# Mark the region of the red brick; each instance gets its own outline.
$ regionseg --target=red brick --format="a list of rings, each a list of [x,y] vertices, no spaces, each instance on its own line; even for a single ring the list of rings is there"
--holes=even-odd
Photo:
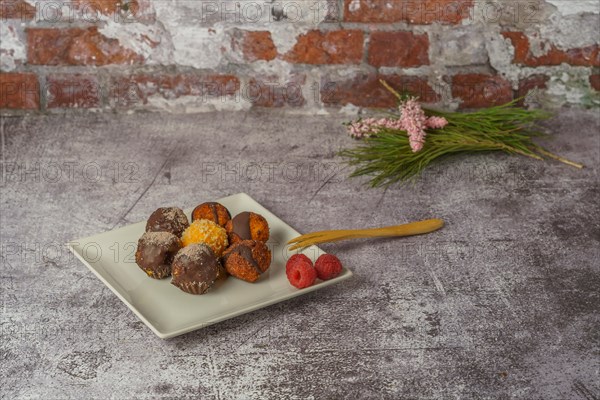
[[[277,57],[277,50],[272,39],[271,33],[268,31],[241,31],[241,34],[233,38],[232,43],[232,47],[235,49],[239,48],[243,54],[246,61],[253,62],[259,60],[271,61]]]
[[[27,29],[28,51],[28,63],[38,65],[97,65],[95,66],[114,64],[137,64],[143,62],[143,57],[131,50],[121,47],[117,39],[108,38],[99,33],[96,27],[89,28],[70,28],[66,29],[34,28]]]
[[[411,32],[392,32],[381,31],[377,32],[373,32],[370,37],[368,63],[375,66],[408,67],[415,67],[430,64],[428,53],[429,47],[429,39],[427,34],[416,35]]]
[[[513,59],[513,63],[532,67],[543,66],[556,66],[564,63],[576,66],[600,66],[600,53],[598,45],[594,45],[583,48],[577,48],[566,50],[561,50],[552,44],[547,45],[546,54],[539,56],[534,56],[531,52],[529,38],[521,32],[502,32],[503,36],[511,41],[515,51]]]
[[[463,75],[456,75],[452,77],[452,96],[455,98],[460,98],[462,101],[460,105],[461,108],[481,108],[504,104],[513,100],[513,93],[511,85],[508,81],[501,77],[481,74],[465,74]]]
[[[524,63],[530,55],[529,53],[530,47],[529,39],[521,32],[510,32],[506,31],[501,33],[504,37],[510,39],[514,48],[514,52],[513,63]]]
[[[102,14],[108,16],[117,21],[130,22],[134,21],[139,22],[153,22],[155,19],[155,13],[149,0],[131,0],[127,1],[123,0],[72,0],[73,7],[81,18],[90,22],[96,22],[99,18],[98,14]]]
[[[463,19],[470,18],[474,1],[470,0],[344,0],[344,20],[348,22],[361,22],[382,23],[405,22],[413,24],[430,24],[436,22],[451,24],[459,24]],[[357,4],[361,7],[355,8]]]
[[[352,104],[363,107],[388,108],[394,107],[398,104],[396,97],[383,87],[380,81],[382,79],[389,83],[392,87],[400,93],[407,93],[418,98],[425,103],[431,103],[439,101],[440,97],[431,87],[424,78],[413,76],[362,74],[352,79],[341,81],[332,81],[324,78],[321,82],[321,101],[327,105],[340,105]]]
[[[0,73],[0,109],[39,109],[40,105],[39,87],[39,83],[36,75],[29,73]]]
[[[36,8],[23,0],[0,0],[0,20],[9,19],[13,19],[30,20],[34,18],[36,14]]]
[[[589,79],[591,87],[597,91],[600,91],[600,74],[592,74]]]
[[[237,77],[230,75],[195,75],[189,74],[167,75],[157,75],[140,74],[126,77],[114,77],[111,86],[111,103],[116,105],[129,107],[139,105],[147,104],[149,97],[158,95],[166,99],[172,100],[184,96],[198,96],[201,100],[209,97],[228,96],[235,95],[239,90],[241,84]]]
[[[47,77],[46,82],[47,108],[93,108],[101,106],[100,94],[101,92],[97,79],[92,76],[88,76],[77,74],[54,74]]]
[[[356,64],[360,63],[362,59],[364,36],[363,32],[359,30],[343,30],[324,32],[317,30],[312,30],[298,37],[297,42],[293,48],[284,57],[285,60],[295,63],[312,64]]]
[[[517,97],[521,98],[522,97],[529,96],[530,92],[536,89],[546,89],[548,85],[546,85],[550,78],[548,76],[541,74],[535,74],[519,81],[519,88],[517,93]],[[523,106],[525,102],[524,99],[518,102],[519,105]]]
[[[265,107],[281,107],[286,106],[299,107],[303,106],[306,102],[302,92],[302,88],[306,81],[306,76],[301,74],[295,74],[286,82],[282,82],[276,77],[271,76],[267,77],[251,78],[247,87],[243,94],[245,98],[252,102],[254,106]]]

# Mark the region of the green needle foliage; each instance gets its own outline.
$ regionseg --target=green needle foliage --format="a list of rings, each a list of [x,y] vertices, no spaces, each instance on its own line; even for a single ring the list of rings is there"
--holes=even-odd
[[[534,143],[532,138],[543,134],[535,129],[535,123],[552,115],[540,110],[527,110],[517,106],[518,99],[509,103],[468,113],[444,112],[423,108],[427,116],[438,116],[446,118],[448,123],[443,129],[428,129],[423,149],[415,153],[411,149],[406,131],[384,128],[379,129],[372,136],[362,139],[357,147],[344,150],[339,153],[354,170],[351,177],[368,175],[372,177],[369,182],[372,187],[388,186],[397,183],[405,182],[417,177],[425,168],[438,159],[456,154],[497,151],[520,155],[539,160],[549,157],[578,168],[583,166],[553,154]],[[404,98],[393,91],[400,99]]]

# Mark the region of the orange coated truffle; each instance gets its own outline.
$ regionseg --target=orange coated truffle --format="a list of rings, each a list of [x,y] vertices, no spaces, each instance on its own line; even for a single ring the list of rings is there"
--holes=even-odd
[[[269,226],[265,218],[258,214],[251,212],[242,212],[229,221],[225,225],[229,238],[229,243],[234,244],[246,240],[251,240],[267,242],[269,238]]]
[[[233,245],[227,249],[223,256],[223,263],[228,273],[237,278],[249,282],[256,282],[264,272],[268,270],[271,262],[271,252],[264,242],[249,240],[245,240]]]
[[[228,241],[227,234],[224,228],[209,220],[201,219],[193,222],[183,233],[181,239],[184,246],[186,246],[197,243],[203,243],[210,247],[216,256],[220,257],[228,246]]]
[[[231,215],[227,208],[221,204],[216,202],[206,202],[199,205],[193,210],[192,215],[192,221],[202,219],[206,219],[216,223],[217,224],[224,227],[231,218]]]

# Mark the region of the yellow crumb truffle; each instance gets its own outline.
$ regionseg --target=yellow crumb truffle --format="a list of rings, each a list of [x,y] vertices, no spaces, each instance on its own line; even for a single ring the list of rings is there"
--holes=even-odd
[[[222,227],[211,221],[206,219],[200,219],[193,222],[183,233],[181,239],[184,247],[195,243],[201,243],[205,244],[211,248],[216,256],[220,258],[224,251],[228,246],[228,239],[226,230]]]

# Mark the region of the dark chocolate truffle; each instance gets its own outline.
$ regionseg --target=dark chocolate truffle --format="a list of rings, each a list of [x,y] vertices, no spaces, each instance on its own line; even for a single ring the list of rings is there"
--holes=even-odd
[[[220,262],[209,247],[203,244],[192,244],[181,249],[176,255],[173,262],[172,271],[173,277],[171,283],[185,292],[193,294],[203,294],[208,291],[217,279],[221,277],[221,269]]]
[[[192,222],[199,219],[206,219],[210,220],[223,227],[225,226],[227,222],[231,219],[231,215],[227,208],[221,204],[216,202],[206,202],[199,205],[193,210],[192,215]]]
[[[223,262],[228,273],[240,279],[250,282],[254,282],[258,280],[261,274],[265,272],[269,267],[271,262],[271,252],[264,242],[251,240],[245,240],[233,245],[227,249],[223,256]]]
[[[188,218],[182,210],[176,207],[168,207],[164,208],[160,208],[153,212],[147,222],[146,228],[146,232],[169,232],[179,237],[189,225]]]
[[[269,238],[269,227],[265,218],[258,214],[251,212],[242,212],[229,221],[227,223],[225,227],[228,233],[230,243],[234,244],[244,240],[253,240],[267,242]]]
[[[175,255],[181,247],[181,243],[179,238],[171,233],[167,232],[145,232],[139,240],[135,256],[136,262],[141,269],[145,271],[148,276],[157,279],[161,279],[171,275],[171,265]]]

